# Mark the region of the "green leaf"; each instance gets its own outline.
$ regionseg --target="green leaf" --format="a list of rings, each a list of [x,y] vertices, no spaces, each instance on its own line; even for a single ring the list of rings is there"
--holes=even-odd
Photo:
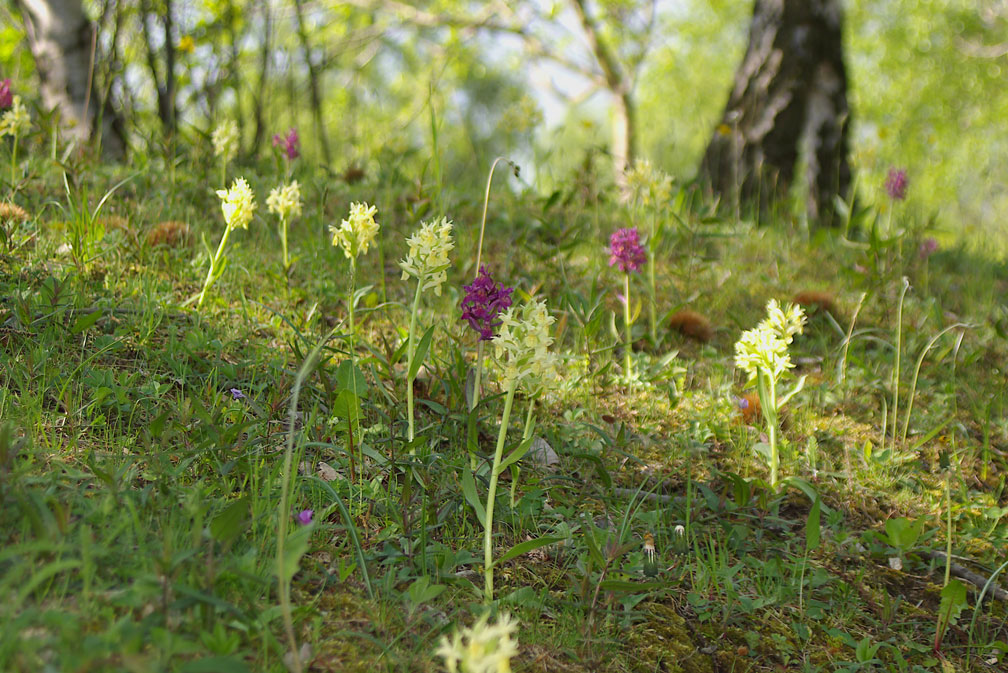
[[[468,466],[466,466],[461,478],[461,487],[465,498],[474,511],[481,525],[486,527],[486,512],[483,504],[477,494],[474,477]]]
[[[557,536],[545,536],[520,543],[515,545],[499,558],[494,561],[493,565],[496,566],[517,557],[539,548],[556,543],[560,542],[565,538]]]
[[[366,377],[359,367],[352,364],[350,360],[345,360],[337,366],[334,376],[334,378],[339,388],[350,391],[359,398],[367,398],[367,393],[369,389]]]
[[[407,595],[414,608],[436,598],[448,587],[443,584],[430,584],[429,578],[425,577],[418,577],[410,586],[407,590]]]
[[[589,553],[592,559],[598,567],[602,568],[605,564],[604,558],[594,534],[594,526],[590,524],[587,525],[584,531],[584,538],[587,544]]]
[[[781,480],[780,483],[783,485],[794,487],[808,497],[811,502],[819,501],[819,495],[814,486],[807,481],[798,477],[792,476]],[[833,510],[825,504],[820,502],[819,506],[822,513],[828,515],[832,514]]]
[[[361,417],[361,411],[360,398],[349,389],[343,389],[338,394],[332,405],[332,414],[336,417],[353,421],[359,421]]]
[[[290,582],[299,569],[299,564],[300,560],[308,550],[313,526],[301,526],[287,537],[285,551],[284,549],[283,575],[282,579],[286,582]]]
[[[939,613],[942,623],[948,626],[956,624],[961,612],[968,606],[966,586],[960,580],[953,578],[943,589],[941,593],[941,599]]]
[[[923,530],[923,519],[913,521],[904,517],[895,517],[886,521],[885,527],[888,543],[902,552],[906,552],[913,548],[920,536]]]
[[[805,528],[806,536],[806,552],[812,551],[818,548],[820,543],[821,498],[816,498],[809,512]]]
[[[802,390],[806,381],[807,375],[802,375],[791,390],[782,396],[777,401],[777,409],[780,410],[791,398]]]
[[[414,380],[427,355],[435,327],[432,325],[424,334],[421,338],[414,353],[414,357],[409,369],[407,376],[407,381]]]
[[[245,496],[233,502],[215,517],[210,525],[210,534],[216,540],[228,545],[247,529],[250,523],[250,512],[249,497]]]
[[[76,320],[70,329],[71,334],[77,335],[92,327],[104,314],[99,309],[91,312],[81,314]]]
[[[529,450],[535,438],[531,436],[523,441],[507,456],[502,461],[498,468],[498,474],[501,474],[506,468],[520,460]]]

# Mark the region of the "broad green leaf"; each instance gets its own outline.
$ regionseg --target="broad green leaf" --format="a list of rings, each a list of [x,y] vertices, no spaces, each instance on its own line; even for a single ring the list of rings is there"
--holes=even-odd
[[[966,586],[960,580],[953,578],[949,582],[943,589],[941,593],[941,599],[939,613],[940,619],[946,627],[956,624],[959,617],[963,610],[968,607]]]
[[[499,558],[494,561],[494,566],[504,563],[512,559],[539,548],[562,541],[564,538],[556,536],[545,536],[520,543],[515,545]]]
[[[531,436],[529,438],[523,441],[507,456],[502,461],[498,468],[498,474],[501,474],[506,468],[520,460],[528,451],[532,445],[535,437]]]
[[[297,529],[287,537],[284,553],[283,566],[283,580],[289,582],[299,569],[299,564],[300,560],[308,550],[313,526],[302,526]]]
[[[104,315],[102,311],[96,310],[91,312],[81,314],[75,321],[70,330],[71,334],[80,334],[91,327]]]
[[[232,542],[247,529],[250,523],[250,510],[249,497],[245,496],[233,502],[217,515],[210,524],[210,533],[215,540],[227,544]]]
[[[486,512],[484,506],[476,492],[475,480],[471,471],[466,465],[461,477],[461,487],[465,498],[474,511],[481,525],[486,526]]]
[[[415,379],[419,370],[426,358],[434,331],[435,326],[431,325],[421,338],[414,353],[414,357],[408,372],[407,377],[408,381]]]

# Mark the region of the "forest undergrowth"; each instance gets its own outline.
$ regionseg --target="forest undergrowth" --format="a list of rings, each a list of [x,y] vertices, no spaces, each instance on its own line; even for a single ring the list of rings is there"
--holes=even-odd
[[[24,158],[0,208],[0,345],[3,355],[0,395],[0,671],[430,671],[445,670],[588,671],[1001,671],[1008,660],[1005,591],[1008,312],[1004,263],[904,216],[900,200],[878,185],[835,231],[812,228],[786,208],[756,217],[710,204],[698,191],[641,166],[626,197],[573,174],[566,189],[542,195],[500,163],[486,194],[456,191],[401,168],[390,155],[347,182],[282,154],[271,161],[237,163],[193,154],[142,156],[130,166],[108,166],[78,154],[58,162],[40,150]]]

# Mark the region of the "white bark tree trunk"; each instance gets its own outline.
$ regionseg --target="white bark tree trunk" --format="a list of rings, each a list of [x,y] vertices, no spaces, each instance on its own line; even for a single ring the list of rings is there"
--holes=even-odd
[[[94,94],[92,76],[94,59],[101,58],[96,54],[93,59],[94,30],[93,25],[84,12],[81,0],[19,0],[29,42],[39,76],[43,104],[60,112],[63,127],[70,136],[82,142],[89,140],[100,124],[102,151],[108,157],[122,157],[125,151],[125,143],[120,118],[110,109],[100,110],[100,102]]]

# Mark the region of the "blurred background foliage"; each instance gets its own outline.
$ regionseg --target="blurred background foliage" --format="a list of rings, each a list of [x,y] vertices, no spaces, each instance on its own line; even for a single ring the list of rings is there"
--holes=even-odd
[[[242,128],[244,157],[269,155],[271,134],[298,126],[308,159],[323,163],[326,144],[333,175],[356,166],[371,174],[391,160],[422,181],[437,179],[454,194],[475,194],[494,155],[518,157],[525,179],[546,193],[597,170],[598,180],[612,180],[602,166],[610,139],[608,97],[592,93],[591,83],[574,69],[537,54],[513,34],[450,21],[438,23],[429,17],[480,17],[488,3],[442,0],[403,3],[329,2],[302,0],[89,0],[84,5],[98,26],[104,57],[96,66],[95,82],[125,110],[135,150],[144,151],[164,143],[150,54],[161,54],[167,41],[175,47],[179,146],[208,147],[208,132],[222,116],[234,117]],[[1008,207],[1008,0],[852,0],[846,3],[846,58],[849,69],[853,131],[852,159],[860,198],[876,203],[889,166],[906,167],[911,178],[905,213],[933,224],[948,239],[964,237],[1003,254],[1008,248],[1003,230]],[[723,106],[745,45],[753,0],[658,0],[649,33],[639,24],[650,5],[642,0],[602,0],[591,4],[603,34],[624,61],[639,66],[633,92],[638,106],[638,152],[684,182],[690,180]],[[529,30],[577,65],[591,58],[565,3],[526,0],[509,4],[530,21]],[[19,90],[32,92],[34,72],[15,2],[0,0],[0,77],[11,77]],[[311,69],[316,73],[324,129],[316,128],[310,98]],[[157,16],[171,12],[173,33],[166,37]],[[404,21],[404,8],[416,10],[418,20]],[[257,107],[264,128],[255,132]]]

